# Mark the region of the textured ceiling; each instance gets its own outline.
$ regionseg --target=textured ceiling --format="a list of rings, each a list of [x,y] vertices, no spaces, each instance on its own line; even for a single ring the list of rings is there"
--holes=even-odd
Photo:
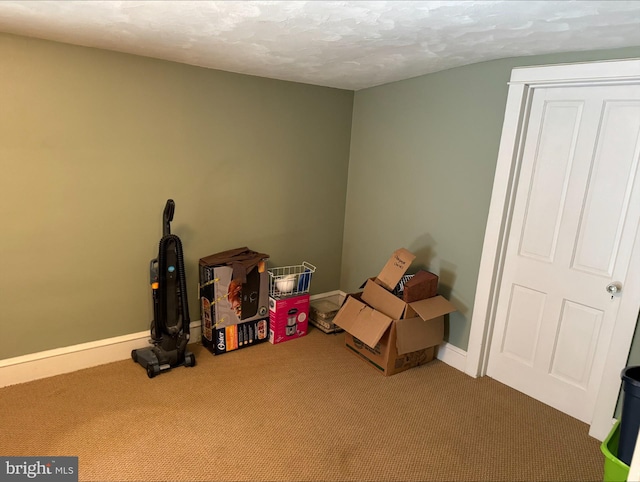
[[[295,1],[32,1],[1,0],[0,5],[0,31],[164,59],[227,71],[333,87],[356,90],[459,66],[493,59],[549,53],[640,46],[640,1]]]

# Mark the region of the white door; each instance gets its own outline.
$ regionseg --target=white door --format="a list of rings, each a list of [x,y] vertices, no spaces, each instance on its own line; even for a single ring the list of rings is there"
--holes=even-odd
[[[533,95],[522,151],[522,159],[508,235],[487,370],[489,376],[587,423],[591,422],[600,382],[621,299],[624,295],[631,254],[640,219],[640,176],[638,172],[640,153],[640,86],[636,85],[539,87]],[[609,285],[617,287],[615,293],[606,292]]]

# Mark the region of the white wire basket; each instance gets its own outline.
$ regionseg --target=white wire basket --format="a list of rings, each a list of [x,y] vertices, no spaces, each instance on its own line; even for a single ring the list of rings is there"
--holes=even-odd
[[[269,277],[269,293],[271,297],[278,298],[283,298],[295,296],[308,293],[310,288],[311,278],[317,267],[305,261],[302,264],[268,269]]]

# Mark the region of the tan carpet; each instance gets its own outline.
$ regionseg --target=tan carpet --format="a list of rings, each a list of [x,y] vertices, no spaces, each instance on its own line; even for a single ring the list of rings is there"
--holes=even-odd
[[[588,436],[588,426],[488,378],[473,379],[439,361],[386,378],[344,349],[342,336],[326,335],[314,329],[307,337],[278,345],[265,344],[215,357],[200,346],[193,346],[199,364],[193,368],[179,368],[149,380],[143,368],[129,360],[0,389],[0,455],[79,456],[80,480],[209,481],[222,480],[299,481],[324,480],[402,481],[425,480],[510,480],[602,480],[604,459],[598,441]]]

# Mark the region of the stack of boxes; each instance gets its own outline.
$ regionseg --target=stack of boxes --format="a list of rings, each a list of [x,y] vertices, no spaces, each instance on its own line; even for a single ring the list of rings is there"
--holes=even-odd
[[[436,347],[444,340],[444,316],[457,310],[452,304],[441,296],[436,295],[438,278],[434,274],[424,271],[418,273],[406,282],[399,296],[393,293],[416,256],[405,249],[396,250],[377,277],[367,280],[363,291],[349,296],[332,321],[345,330],[345,342],[346,348],[381,373],[387,376],[424,364],[434,359]]]
[[[289,266],[269,269],[269,320],[270,324],[269,335],[270,344],[278,344],[305,336],[308,331],[310,300],[309,290],[311,277],[316,267],[304,261],[301,265]]]

